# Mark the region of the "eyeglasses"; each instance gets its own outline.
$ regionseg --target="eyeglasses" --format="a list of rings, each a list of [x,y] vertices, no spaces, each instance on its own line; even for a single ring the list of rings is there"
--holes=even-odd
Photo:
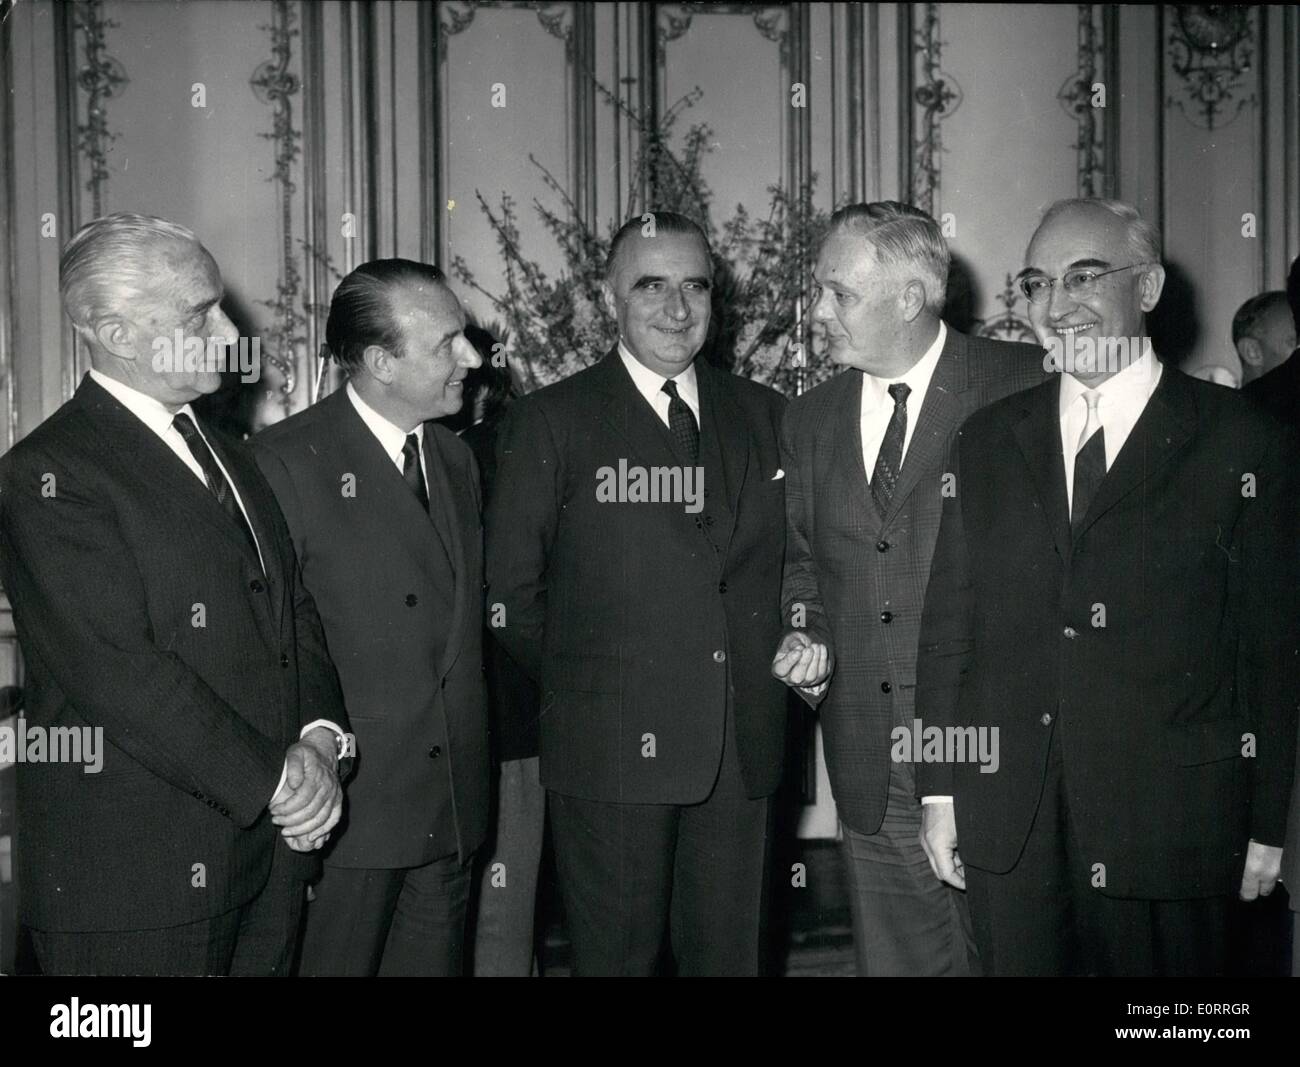
[[[1077,268],[1066,271],[1060,279],[1062,291],[1068,296],[1074,299],[1081,299],[1089,297],[1095,292],[1097,280],[1104,276],[1122,271],[1145,266],[1145,263],[1137,263],[1099,272],[1085,268]],[[1032,304],[1043,304],[1050,300],[1051,291],[1057,280],[1043,275],[1031,275],[1020,279],[1019,286],[1028,301]]]

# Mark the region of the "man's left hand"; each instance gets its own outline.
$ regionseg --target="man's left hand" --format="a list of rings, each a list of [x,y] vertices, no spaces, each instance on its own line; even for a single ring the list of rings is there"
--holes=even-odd
[[[286,761],[288,770],[285,785],[269,806],[273,823],[281,827],[281,834],[296,852],[322,848],[329,833],[341,818],[343,794],[337,775],[337,748],[334,733],[319,726],[287,750]]]

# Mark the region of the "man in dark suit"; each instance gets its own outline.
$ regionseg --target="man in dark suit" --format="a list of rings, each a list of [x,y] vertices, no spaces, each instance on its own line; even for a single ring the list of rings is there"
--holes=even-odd
[[[1296,349],[1284,362],[1247,384],[1243,389],[1245,395],[1292,427],[1300,429],[1300,357],[1300,349]],[[1300,337],[1300,256],[1291,265],[1287,283],[1287,297],[1296,337]]]
[[[1164,285],[1157,234],[1131,207],[1114,201],[1075,200],[1050,207],[1030,242],[1022,282],[1036,333],[1066,374],[979,411],[960,430],[955,457],[956,492],[945,505],[922,622],[916,707],[921,720],[946,732],[918,776],[920,791],[938,802],[924,807],[925,846],[939,878],[968,890],[977,946],[992,974],[1217,974],[1225,968],[1227,911],[1234,890],[1247,900],[1271,892],[1278,875],[1295,746],[1300,570],[1296,540],[1297,465],[1292,442],[1239,395],[1159,364],[1151,350],[1144,323]],[[1000,753],[995,774],[957,755],[957,742],[988,744]]]
[[[73,397],[3,459],[0,561],[27,667],[27,730],[103,731],[101,772],[73,763],[24,762],[19,769],[18,874],[22,886],[21,919],[30,927],[42,971],[63,974],[285,974],[293,956],[305,886],[342,804],[336,766],[348,728],[337,679],[275,499],[243,447],[222,440],[193,414],[190,402],[218,388],[221,349],[237,335],[221,308],[222,282],[214,260],[188,230],[157,218],[120,214],[93,221],[68,242],[59,268],[63,304],[89,351],[92,367]]]
[[[1042,352],[1031,346],[964,336],[942,322],[950,253],[935,220],[909,205],[884,202],[848,206],[834,213],[816,265],[813,319],[825,332],[830,358],[848,369],[790,404],[782,429],[789,519],[782,610],[790,626],[773,663],[774,673],[820,711],[828,770],[842,828],[843,851],[850,886],[859,975],[969,975],[973,968],[970,923],[963,894],[935,882],[919,842],[921,814],[910,761],[893,759],[895,728],[912,729],[917,637],[953,437],[967,414],[992,401],[1043,379]]]
[[[542,683],[541,763],[576,974],[653,974],[667,932],[680,974],[753,974],[759,967],[761,905],[771,797],[781,777],[785,728],[785,694],[767,670],[778,633],[784,502],[778,435],[783,399],[770,389],[716,370],[697,358],[710,319],[711,255],[703,231],[681,215],[659,211],[624,225],[612,242],[603,296],[619,327],[619,343],[600,363],[515,404],[502,431],[497,480],[488,511],[488,612],[500,612],[495,633],[513,657]]]
[[[482,668],[482,543],[478,474],[470,450],[435,420],[461,408],[464,374],[481,361],[464,335],[465,315],[437,267],[391,258],[361,265],[341,282],[332,299],[326,334],[330,352],[350,376],[347,387],[258,435],[254,452],[283,509],[302,565],[303,583],[315,598],[357,736],[358,766],[349,790],[349,813],[325,859],[325,870],[308,910],[300,971],[306,975],[460,975],[473,854],[486,834],[488,792],[486,702]]]

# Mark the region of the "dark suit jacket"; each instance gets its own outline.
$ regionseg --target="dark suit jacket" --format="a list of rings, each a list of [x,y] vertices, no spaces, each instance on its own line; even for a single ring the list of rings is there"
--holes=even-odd
[[[833,678],[819,702],[829,776],[839,815],[848,826],[861,833],[876,833],[884,818],[890,772],[891,730],[897,721],[911,722],[920,618],[942,506],[941,488],[956,430],[971,412],[1012,392],[1043,381],[1042,351],[1034,346],[969,337],[950,329],[919,415],[888,513],[882,519],[872,499],[862,453],[860,410],[864,374],[854,369],[838,375],[789,404],[783,427],[784,464],[787,471],[787,551],[782,601],[785,616],[793,629],[801,610],[807,632],[828,643],[837,656]]]
[[[768,388],[696,362],[702,411],[700,446],[706,496],[701,514],[687,513],[682,503],[598,502],[597,489],[600,468],[682,466],[667,429],[639,392],[615,350],[598,364],[514,404],[501,432],[497,481],[488,512],[488,603],[505,605],[506,625],[493,631],[515,659],[542,683],[541,772],[545,786],[562,794],[608,802],[689,804],[708,797],[718,772],[730,694],[742,772],[750,797],[774,793],[782,773],[786,711],[784,689],[769,673],[779,633],[780,570],[784,538],[784,479],[779,477],[778,427],[784,399]]]
[[[916,707],[925,724],[999,728],[1000,767],[983,774],[975,764],[921,763],[917,782],[922,793],[954,794],[959,848],[964,863],[1000,874],[1016,864],[1038,807],[1052,731],[1060,731],[1068,802],[1081,857],[1105,867],[1105,894],[1175,900],[1230,893],[1239,882],[1246,840],[1282,844],[1296,739],[1300,557],[1296,535],[1297,470],[1294,441],[1238,395],[1167,367],[1156,390],[1093,500],[1077,538],[1071,539],[1058,416],[1059,379],[1001,401],[972,416],[958,436],[958,494],[946,504],[922,622]]]
[[[488,637],[484,643],[484,659],[488,683],[490,736],[493,760],[499,762],[538,757],[539,752],[539,728],[540,694],[537,684],[514,660],[501,643]],[[495,449],[503,411],[495,418],[487,419],[466,429],[460,437],[474,452],[482,479],[484,498],[490,498],[496,475]]]
[[[1300,349],[1296,349],[1284,363],[1243,387],[1242,393],[1291,427],[1300,429]]]
[[[287,749],[309,721],[323,717],[349,728],[312,599],[300,582],[292,544],[271,490],[242,446],[222,441],[205,426],[208,439],[239,489],[265,558],[266,574],[242,533],[199,480],[154,433],[88,376],[73,398],[7,454],[1,464],[0,561],[27,667],[26,700],[28,727],[103,727],[103,771],[86,775],[81,764],[21,764],[17,856],[23,921],[37,929],[79,931],[147,929],[182,924],[221,914],[252,899],[265,884],[279,835],[265,811],[279,780]],[[297,859],[304,877],[319,867],[317,852]],[[194,864],[202,864],[207,887],[197,888]]]
[[[488,794],[486,700],[481,657],[482,599],[482,541],[478,476],[471,452],[449,431],[433,422],[425,423],[423,457],[433,515],[427,514],[342,388],[315,405],[258,434],[253,450],[284,511],[301,563],[304,583],[317,603],[357,740],[357,765],[348,787],[347,821],[326,853],[326,865],[380,868],[416,866],[454,851],[465,860],[486,837]]]

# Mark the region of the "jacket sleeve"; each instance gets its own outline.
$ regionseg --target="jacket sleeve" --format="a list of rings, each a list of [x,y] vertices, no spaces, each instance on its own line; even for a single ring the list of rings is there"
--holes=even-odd
[[[496,449],[497,473],[488,504],[486,522],[486,617],[490,631],[507,652],[536,682],[541,680],[547,600],[546,576],[549,558],[558,527],[563,483],[560,456],[544,409],[532,399],[518,401],[503,421]]]
[[[154,774],[187,793],[203,796],[228,809],[238,826],[251,826],[263,812],[278,780],[284,759],[282,747],[249,724],[179,657],[158,645],[151,626],[140,561],[120,531],[107,490],[50,457],[28,452],[19,462],[6,461],[0,480],[0,565],[27,651],[91,727],[101,727],[108,740]],[[55,488],[49,496],[42,491],[46,483]]]
[[[960,689],[969,667],[974,645],[974,597],[964,536],[961,496],[963,485],[959,468],[962,437],[960,431],[953,449],[952,469],[956,476],[957,493],[944,499],[941,521],[924,602],[918,647],[915,716],[927,725],[944,729],[956,723]],[[923,762],[916,765],[916,795],[953,795],[952,764]]]
[[[787,518],[787,532],[782,587],[782,614],[785,632],[801,630],[814,640],[823,643],[833,652],[833,641],[819,586],[816,562],[811,545],[813,532],[815,487],[811,456],[801,457],[796,410],[787,406],[781,429],[781,452],[786,481],[785,494]],[[812,707],[817,707],[829,690],[829,686],[815,696],[797,688],[793,691]]]

